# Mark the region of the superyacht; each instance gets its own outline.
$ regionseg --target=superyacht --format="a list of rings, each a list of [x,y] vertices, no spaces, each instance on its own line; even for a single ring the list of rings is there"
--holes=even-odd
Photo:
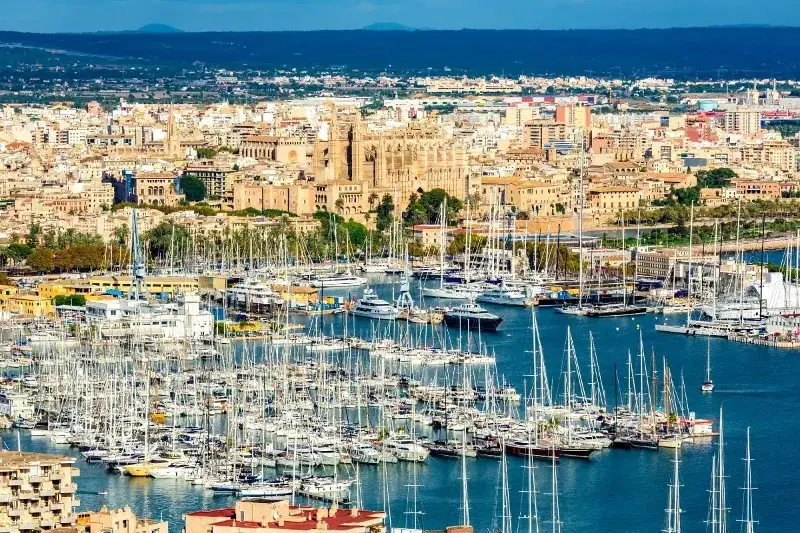
[[[396,320],[399,314],[399,310],[392,304],[378,297],[376,293],[371,288],[367,287],[364,291],[362,298],[354,302],[349,312],[354,315],[372,319],[383,320]]]

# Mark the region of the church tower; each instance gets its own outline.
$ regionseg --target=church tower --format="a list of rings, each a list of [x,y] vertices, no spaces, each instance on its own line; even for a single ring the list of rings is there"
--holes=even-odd
[[[180,140],[180,134],[176,124],[172,105],[170,107],[167,127],[167,131],[164,146],[164,152],[167,157],[181,157]]]

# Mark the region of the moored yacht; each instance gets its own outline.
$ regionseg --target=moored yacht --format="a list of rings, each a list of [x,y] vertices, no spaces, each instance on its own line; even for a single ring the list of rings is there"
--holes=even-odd
[[[427,458],[429,454],[429,450],[420,444],[410,439],[392,439],[386,441],[385,445],[387,450],[394,454],[400,460],[412,462],[424,462]]]
[[[597,318],[609,317],[626,316],[645,314],[648,311],[646,307],[637,305],[615,304],[608,304],[591,308],[586,312],[586,316]]]
[[[376,293],[368,287],[364,291],[362,298],[354,302],[350,309],[350,313],[356,316],[380,320],[393,320],[398,317],[399,311],[394,305],[378,297]]]
[[[480,294],[476,299],[477,302],[491,304],[508,306],[523,307],[531,305],[532,301],[526,295],[523,291],[503,286],[496,288],[490,289]]]
[[[475,329],[485,331],[495,331],[503,319],[499,316],[489,312],[480,306],[474,303],[465,303],[443,313],[444,321],[447,327],[467,329]]]
[[[349,273],[339,273],[341,274],[322,275],[312,278],[310,282],[311,287],[319,288],[355,287],[363,285],[367,283],[367,279],[362,277],[355,276]]]
[[[282,301],[279,295],[267,284],[253,279],[248,279],[226,290],[226,295],[230,305],[248,308],[281,305]]]

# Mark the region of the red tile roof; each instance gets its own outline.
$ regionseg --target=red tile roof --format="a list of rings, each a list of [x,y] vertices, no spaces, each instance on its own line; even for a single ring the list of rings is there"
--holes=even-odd
[[[235,508],[220,508],[222,509],[208,510],[198,511],[187,513],[187,516],[208,517],[219,517],[221,518],[228,517],[232,518],[235,517]]]
[[[228,520],[212,524],[212,526],[227,527],[249,528],[256,529],[261,528],[262,524],[258,522],[244,521],[232,520]]]
[[[339,509],[333,516],[329,516],[322,519],[329,531],[343,531],[358,527],[366,527],[372,520],[385,518],[384,512],[359,510],[357,517],[351,516],[351,509]],[[269,521],[267,526],[271,529],[282,529],[290,531],[308,531],[317,529],[317,509],[311,508],[300,508],[301,512],[285,519],[283,526],[278,526],[275,521]],[[234,527],[255,529],[262,528],[262,524],[258,522],[240,521],[231,519],[212,524],[212,526],[227,527]],[[291,508],[297,510],[296,506]]]

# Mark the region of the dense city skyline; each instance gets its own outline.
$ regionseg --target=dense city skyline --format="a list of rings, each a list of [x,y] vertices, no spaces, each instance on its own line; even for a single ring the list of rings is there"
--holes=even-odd
[[[1,29],[30,32],[83,32],[132,30],[151,23],[166,24],[187,31],[271,31],[288,30],[357,29],[376,23],[399,24],[414,28],[453,29],[471,28],[490,29],[612,29],[687,27],[729,25],[771,25],[788,26],[800,24],[800,11],[790,0],[778,0],[770,10],[750,11],[747,3],[709,0],[700,4],[686,0],[677,0],[666,5],[652,5],[640,9],[633,0],[545,0],[534,6],[520,0],[502,0],[490,9],[476,0],[453,2],[449,0],[411,0],[410,4],[389,0],[304,0],[297,2],[277,0],[206,0],[191,2],[184,0],[117,0],[110,2],[99,0],[70,0],[54,3],[49,0],[34,0],[24,3],[12,3],[6,6]]]

